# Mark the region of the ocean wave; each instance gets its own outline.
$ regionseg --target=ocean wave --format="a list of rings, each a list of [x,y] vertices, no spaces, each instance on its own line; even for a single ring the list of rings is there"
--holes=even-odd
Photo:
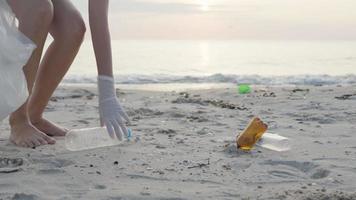
[[[115,80],[117,84],[154,84],[177,83],[243,83],[261,85],[335,85],[340,84],[344,85],[351,84],[356,84],[356,75],[352,74],[339,76],[323,75],[305,75],[283,76],[270,76],[250,75],[216,74],[208,76],[175,76],[162,74],[150,75],[144,75],[133,74],[129,75],[119,75],[115,76]],[[64,83],[96,83],[96,76],[90,76],[70,75],[65,78]]]

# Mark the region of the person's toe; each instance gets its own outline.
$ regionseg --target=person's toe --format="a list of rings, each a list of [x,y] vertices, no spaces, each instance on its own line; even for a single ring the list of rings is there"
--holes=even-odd
[[[70,131],[67,129],[63,128],[62,127],[59,131],[58,135],[60,136],[64,136]]]
[[[37,145],[33,142],[35,141],[30,140],[28,141],[26,141],[27,148],[32,148],[36,146]]]
[[[27,148],[29,147],[27,143],[25,142],[21,142],[19,143],[15,142],[15,144],[22,147]]]
[[[45,139],[41,138],[38,139],[38,140],[41,144],[42,145],[47,145],[48,143]]]
[[[39,143],[39,145],[45,145],[49,143],[41,136],[36,135],[38,136],[36,136],[36,141],[40,142]]]
[[[41,145],[40,141],[36,138],[35,137],[32,141],[33,146],[31,147],[36,147]]]
[[[44,140],[47,140],[45,141],[49,144],[55,144],[56,141],[52,138],[46,135],[43,136]]]

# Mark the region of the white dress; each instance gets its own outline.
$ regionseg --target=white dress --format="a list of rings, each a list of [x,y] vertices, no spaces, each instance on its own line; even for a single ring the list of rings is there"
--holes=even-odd
[[[19,31],[17,27],[16,19],[11,9],[6,0],[0,0],[0,121],[1,121],[18,108],[26,101],[28,94],[26,79],[22,68],[27,62],[35,47],[32,41]]]

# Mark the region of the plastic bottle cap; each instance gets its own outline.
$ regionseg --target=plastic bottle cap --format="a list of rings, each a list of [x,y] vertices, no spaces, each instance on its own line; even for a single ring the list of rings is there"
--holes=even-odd
[[[246,94],[251,92],[251,88],[250,85],[246,84],[239,84],[238,86],[238,90],[240,94]]]
[[[130,139],[131,139],[132,135],[132,132],[130,128],[126,129],[128,130],[128,134],[127,138]]]

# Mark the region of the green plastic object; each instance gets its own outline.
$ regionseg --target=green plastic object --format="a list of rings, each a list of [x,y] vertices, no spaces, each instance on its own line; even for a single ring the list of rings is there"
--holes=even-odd
[[[239,84],[238,86],[238,90],[239,94],[247,94],[251,92],[251,88],[250,85],[246,84]]]

